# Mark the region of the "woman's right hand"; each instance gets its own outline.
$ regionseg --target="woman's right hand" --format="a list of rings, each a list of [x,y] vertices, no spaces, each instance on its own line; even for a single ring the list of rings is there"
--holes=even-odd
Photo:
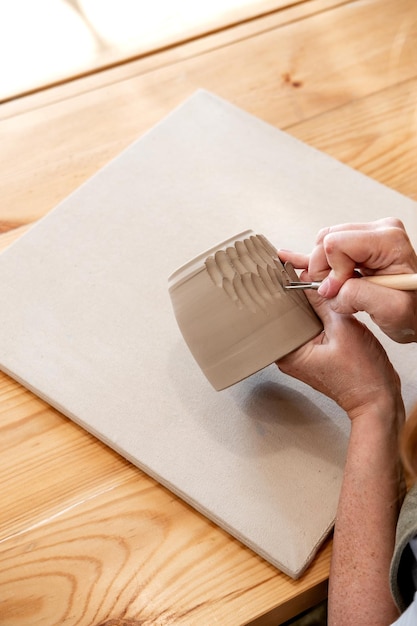
[[[309,256],[279,250],[281,260],[291,262],[296,269],[307,269],[311,279],[324,281],[319,289],[319,294],[329,300],[333,311],[344,314],[350,314],[365,310],[386,335],[400,343],[417,342],[417,292],[403,291],[392,289],[354,278],[356,269],[364,275],[372,275],[417,273],[417,256],[401,221],[395,218],[386,218],[375,222],[365,223],[343,224],[322,229],[318,234],[315,247]]]

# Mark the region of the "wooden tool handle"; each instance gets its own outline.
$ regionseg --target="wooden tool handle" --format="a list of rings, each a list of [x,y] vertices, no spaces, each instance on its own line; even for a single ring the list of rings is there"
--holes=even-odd
[[[417,290],[417,274],[400,274],[396,275],[386,275],[366,276],[362,279],[372,282],[376,284],[394,289],[403,290],[408,291]]]

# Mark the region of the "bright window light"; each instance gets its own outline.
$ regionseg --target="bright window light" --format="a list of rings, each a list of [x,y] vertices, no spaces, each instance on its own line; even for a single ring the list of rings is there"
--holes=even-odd
[[[75,73],[84,67],[86,63],[95,57],[97,50],[97,45],[94,35],[74,9],[65,0],[0,0],[0,56],[2,60],[0,66],[0,98],[5,98],[14,93],[29,90],[41,84],[49,83]]]

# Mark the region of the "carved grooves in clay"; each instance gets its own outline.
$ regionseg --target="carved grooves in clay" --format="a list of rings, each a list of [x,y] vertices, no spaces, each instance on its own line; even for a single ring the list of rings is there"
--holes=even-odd
[[[277,252],[263,235],[253,235],[248,238],[238,241],[232,246],[228,247],[224,250],[220,250],[205,260],[205,264],[209,277],[218,288],[222,288],[239,308],[244,307],[255,313],[261,310],[268,312],[268,306],[285,294],[283,286],[283,275],[285,271],[277,256]]]

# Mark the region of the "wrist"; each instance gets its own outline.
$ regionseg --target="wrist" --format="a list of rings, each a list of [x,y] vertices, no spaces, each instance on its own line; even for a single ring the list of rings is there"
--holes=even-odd
[[[362,407],[351,416],[351,430],[349,446],[354,453],[357,461],[361,463],[362,458],[365,475],[375,473],[379,475],[381,480],[390,476],[399,486],[398,494],[401,500],[403,493],[403,472],[400,453],[400,437],[405,418],[405,411],[403,402],[401,397],[391,397],[385,398],[380,398],[369,406]]]
[[[392,459],[398,459],[400,455],[399,448],[400,435],[405,421],[405,409],[401,396],[393,396],[389,395],[386,397],[378,397],[378,399],[365,405],[356,408],[348,413],[351,423],[351,437],[361,442],[369,448],[376,447],[381,453],[385,450],[389,449],[391,451]]]
[[[375,391],[372,398],[366,400],[363,404],[350,408],[347,413],[352,423],[364,420],[373,422],[376,426],[380,425],[390,428],[401,428],[405,420],[405,409],[402,397],[399,390],[394,391],[390,390],[385,392],[381,391]]]

